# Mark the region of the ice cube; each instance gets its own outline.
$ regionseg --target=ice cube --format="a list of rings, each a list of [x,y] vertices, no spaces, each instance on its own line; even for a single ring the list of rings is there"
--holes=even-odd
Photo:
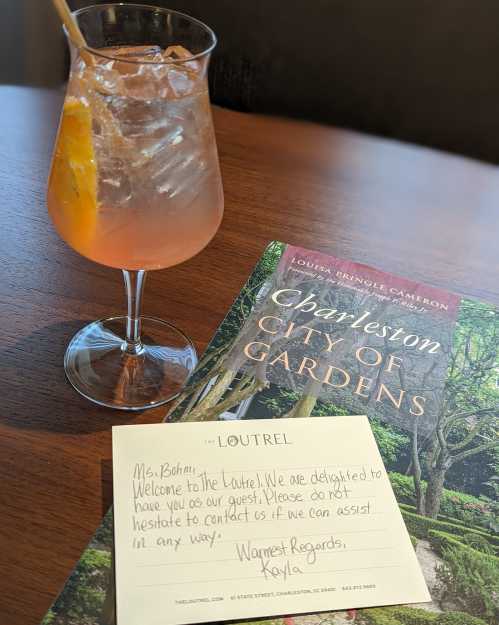
[[[121,78],[121,94],[135,98],[146,99],[150,99],[158,96],[158,86],[154,84],[155,77],[152,73],[151,68],[157,66],[154,64],[163,62],[162,51],[160,47],[155,45],[145,45],[140,46],[118,47],[108,48],[103,51],[114,56],[113,69],[118,72]]]
[[[139,57],[141,58],[132,60],[150,60],[149,57],[159,55],[161,56],[162,50],[160,46],[154,45],[144,45],[140,46],[134,46],[124,47],[108,48],[115,51],[111,54],[114,56],[121,57]]]
[[[203,63],[196,60],[189,61],[193,54],[181,45],[170,46],[164,50],[154,45],[146,46],[112,47],[102,49],[102,53],[112,55],[114,60],[97,57],[97,64],[88,67],[83,63],[80,70],[82,80],[86,82],[89,88],[104,96],[120,95],[143,100],[151,100],[155,98],[167,98],[174,99],[183,97],[194,92],[203,73]]]
[[[130,178],[128,174],[128,164],[124,159],[116,158],[112,156],[106,156],[102,154],[99,164],[99,201],[111,207],[119,207],[128,203],[132,196],[132,191]]]
[[[176,64],[176,68],[184,68],[188,71],[196,73],[200,70],[200,63],[196,60],[189,61],[186,59],[192,58],[193,54],[188,50],[182,46],[178,45],[167,47],[163,52],[163,60],[174,64],[176,60],[182,62]]]
[[[163,62],[162,49],[158,46],[133,46],[129,47],[116,48],[114,53],[116,57],[115,64],[116,69],[123,75],[130,77],[135,77],[144,73],[144,69],[154,64]]]
[[[154,173],[151,173],[151,177],[155,177],[163,166],[163,160],[168,163],[168,155],[174,156],[173,148],[183,141],[183,130],[181,126],[174,126],[166,132],[159,133],[147,139],[143,139],[141,143],[140,156],[138,154],[140,160],[140,164],[144,164],[147,161],[157,158],[156,165]],[[161,156],[161,161],[159,160]]]
[[[139,64],[134,67],[129,69],[134,69],[135,71],[122,74],[125,87],[126,95],[132,98],[147,100],[155,98],[159,96],[159,85],[152,69],[153,65],[149,66],[145,64]]]
[[[167,47],[163,52],[163,57],[165,60],[170,59],[186,59],[193,56],[191,52],[184,47],[180,45],[173,45]]]
[[[187,68],[184,68],[177,65],[173,65],[169,68],[168,75],[168,81],[170,89],[175,97],[181,97],[189,94],[193,92],[195,86],[196,78],[195,74]]]
[[[122,96],[105,96],[92,89],[88,89],[87,94],[87,100],[90,105],[92,113],[94,140],[98,161],[101,154],[119,154],[128,149],[130,142],[123,135],[119,121],[112,112],[109,107],[110,102],[122,99]]]
[[[127,97],[119,97],[108,100],[108,109],[115,119],[119,121],[121,131],[123,136],[134,140],[143,136],[147,136],[155,132],[158,128],[163,126],[168,123],[168,117],[163,102],[159,100],[148,101],[147,99]]]
[[[85,73],[84,78],[87,82],[89,88],[94,90],[103,95],[112,95],[124,93],[125,88],[121,74],[114,67],[114,61],[108,61],[108,62],[91,67],[87,67]]]

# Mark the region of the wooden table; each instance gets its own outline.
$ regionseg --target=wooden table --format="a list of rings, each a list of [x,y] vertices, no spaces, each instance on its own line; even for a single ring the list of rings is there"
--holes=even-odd
[[[194,259],[175,268],[153,273],[147,281],[145,312],[177,321],[202,352],[268,241],[274,238],[369,264],[420,281],[499,304],[499,168],[466,159],[328,127],[219,110],[214,113],[225,189],[226,213],[222,227],[210,246]],[[36,625],[44,615],[111,501],[111,425],[123,423],[160,421],[165,408],[132,415],[99,408],[81,398],[65,380],[62,363],[65,347],[75,331],[90,320],[123,312],[125,304],[121,273],[91,263],[78,256],[58,238],[47,217],[44,200],[45,184],[62,97],[60,93],[3,86],[0,90],[0,297],[1,313],[0,336],[0,624],[5,625]]]

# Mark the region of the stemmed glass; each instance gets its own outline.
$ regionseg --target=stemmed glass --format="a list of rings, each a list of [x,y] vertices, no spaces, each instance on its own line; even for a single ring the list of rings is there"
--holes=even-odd
[[[78,392],[96,403],[115,408],[136,410],[159,405],[176,396],[196,363],[196,352],[191,342],[181,331],[165,321],[141,316],[142,294],[147,271],[169,267],[189,259],[207,245],[219,227],[223,211],[223,195],[208,95],[207,70],[210,54],[216,43],[214,33],[201,22],[174,11],[144,5],[100,4],[73,13],[88,46],[79,49],[70,38],[71,71],[49,179],[47,198],[49,213],[60,236],[80,254],[96,262],[123,270],[128,304],[127,315],[93,322],[80,330],[68,345],[64,363],[66,375]]]

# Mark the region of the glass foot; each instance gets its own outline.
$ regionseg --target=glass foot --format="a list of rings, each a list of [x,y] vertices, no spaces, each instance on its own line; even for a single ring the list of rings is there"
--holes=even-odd
[[[127,353],[125,339],[127,317],[115,317],[94,322],[81,329],[72,339],[65,354],[64,365],[67,379],[81,395],[100,405],[123,410],[140,410],[164,404],[178,395],[197,362],[196,350],[188,337],[170,323],[154,318],[142,317],[141,344],[136,354]]]

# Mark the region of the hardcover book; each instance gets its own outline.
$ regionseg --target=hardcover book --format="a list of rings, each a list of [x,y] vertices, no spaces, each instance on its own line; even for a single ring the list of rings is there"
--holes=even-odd
[[[260,622],[271,625],[489,625],[499,622],[498,468],[499,464],[499,310],[489,304],[468,299],[349,261],[275,241],[269,244],[218,330],[187,385],[170,410],[167,421],[297,418],[332,415],[367,414],[433,600],[427,604],[364,609],[264,619]],[[115,625],[112,510],[105,517],[61,593],[43,620],[43,625]]]

